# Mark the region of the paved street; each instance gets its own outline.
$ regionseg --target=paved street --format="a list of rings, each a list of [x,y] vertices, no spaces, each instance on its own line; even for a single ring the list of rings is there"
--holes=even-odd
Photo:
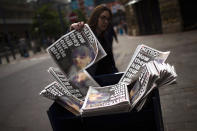
[[[171,64],[175,65],[178,75],[178,84],[161,88],[160,93],[163,117],[166,131],[197,131],[197,81],[196,77],[197,71],[196,69],[197,65],[196,56],[197,58],[197,31],[189,31],[191,32],[178,33],[174,34],[156,35],[132,37],[130,36],[119,36],[119,43],[114,43],[114,54],[117,66],[120,72],[125,70],[132,56],[134,51],[138,44],[145,44],[162,51],[172,51],[167,61]],[[55,66],[53,62],[45,52],[41,55],[34,56],[26,60],[14,61],[9,64],[0,65],[0,104],[0,130],[3,131],[44,131],[42,130],[51,131],[52,130],[46,112],[46,111],[53,101],[51,101],[39,96],[38,93],[48,84],[53,81],[47,70],[50,66]]]
[[[45,55],[40,58],[36,59],[30,59],[25,61],[21,61],[18,63],[0,66],[0,70],[1,74],[0,79],[1,86],[0,101],[0,130],[3,131],[40,131],[45,130],[49,131],[52,130],[47,117],[46,111],[49,106],[52,102],[39,96],[38,94],[42,88],[52,81],[46,70],[50,66],[53,64]]]

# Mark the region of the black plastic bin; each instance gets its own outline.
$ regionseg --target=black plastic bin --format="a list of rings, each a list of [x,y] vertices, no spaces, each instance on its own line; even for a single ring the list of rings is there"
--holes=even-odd
[[[54,102],[51,106],[47,112],[53,129],[55,131],[62,131],[79,129],[94,130],[111,129],[115,129],[115,130],[119,129],[123,130],[124,129],[138,131],[164,131],[163,124],[159,94],[158,89],[154,89],[150,95],[147,102],[141,111],[138,112],[134,110],[128,113],[122,113],[110,115],[106,115],[87,117],[82,118],[81,116],[76,116],[71,113],[61,106]],[[119,74],[114,74],[98,76],[94,77],[94,78],[101,86],[105,86],[117,83],[121,77],[123,73],[117,73]]]

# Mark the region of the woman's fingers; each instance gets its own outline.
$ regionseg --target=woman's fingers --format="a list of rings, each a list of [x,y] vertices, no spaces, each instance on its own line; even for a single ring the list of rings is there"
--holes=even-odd
[[[77,22],[79,23],[74,23],[71,25],[70,30],[75,30],[73,29],[77,30],[81,30],[83,28],[84,24],[84,22]]]
[[[81,30],[83,28],[84,24],[84,22],[78,22],[76,26],[76,30]]]
[[[79,26],[81,30],[84,26],[84,22],[82,21],[83,22],[79,22]]]

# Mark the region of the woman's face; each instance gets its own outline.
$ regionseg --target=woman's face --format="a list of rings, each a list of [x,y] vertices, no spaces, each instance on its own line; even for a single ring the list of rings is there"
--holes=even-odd
[[[103,11],[100,15],[98,19],[97,29],[101,31],[99,32],[102,32],[106,30],[110,21],[110,13],[107,11]]]

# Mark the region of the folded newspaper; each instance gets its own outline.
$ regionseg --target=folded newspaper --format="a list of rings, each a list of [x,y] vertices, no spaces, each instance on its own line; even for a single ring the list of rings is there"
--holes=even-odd
[[[165,63],[166,60],[170,53],[169,51],[165,52],[159,51],[148,46],[142,44],[137,47],[131,60],[125,72],[117,84],[101,87],[92,77],[86,70],[101,59],[107,55],[99,42],[87,24],[85,24],[82,30],[78,31],[74,30],[63,36],[50,46],[46,49],[58,67],[59,68],[51,67],[47,70],[53,77],[55,81],[50,84],[43,89],[39,94],[49,99],[53,100],[65,108],[69,111],[76,115],[87,116],[92,116],[125,112],[129,112],[135,108],[138,112],[141,110],[146,102],[147,98],[151,91],[156,88],[176,82],[177,75],[174,66]]]
[[[112,85],[104,87],[90,87],[84,103],[83,106],[80,111],[81,111],[82,116],[92,116],[104,114],[118,113],[123,112],[128,112],[130,108],[130,103],[128,94],[127,85],[125,84],[120,83],[118,84]]]

